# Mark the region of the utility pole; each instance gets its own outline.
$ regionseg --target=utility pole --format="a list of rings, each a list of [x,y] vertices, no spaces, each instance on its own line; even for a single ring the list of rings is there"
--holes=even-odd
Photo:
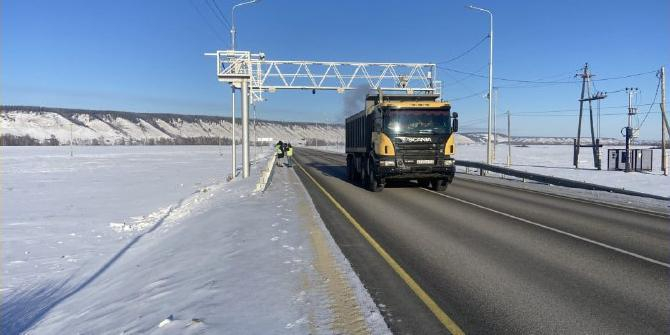
[[[665,109],[666,98],[665,91],[666,93],[665,78],[665,67],[663,66],[660,73],[661,87],[661,105],[660,105],[662,117],[661,150],[661,157],[662,161],[661,164],[663,173],[666,177],[668,174],[668,162],[666,154],[666,146],[667,144],[666,139],[666,135],[670,136],[670,130],[668,125],[668,121]]]
[[[625,172],[631,172],[631,158],[630,143],[633,137],[632,118],[636,113],[637,109],[632,107],[632,99],[633,95],[637,92],[638,88],[625,88],[628,95],[628,124],[626,128],[625,135],[626,139],[625,152],[626,152],[625,157],[626,159]]]
[[[511,167],[511,132],[511,113],[508,109],[507,113],[507,136],[508,152],[507,163],[507,167]]]
[[[236,121],[235,119],[236,115],[235,102],[236,96],[234,84],[231,85],[232,91],[232,101],[231,99],[232,116],[231,120],[232,126],[231,134],[232,138],[232,155],[231,159],[232,163],[232,172],[231,177],[235,179],[236,171],[236,134],[235,127]]]
[[[493,116],[493,145],[492,156],[492,160],[494,163],[496,159],[497,137],[497,125],[496,127],[497,121],[497,114],[498,92],[498,88],[494,88],[493,94],[494,94]]]
[[[582,83],[581,96],[579,100],[580,104],[577,138],[574,140],[573,165],[578,169],[579,157],[579,152],[581,147],[592,147],[594,163],[594,167],[599,170],[601,169],[601,163],[599,150],[601,146],[599,140],[595,138],[593,116],[592,101],[599,100],[606,98],[608,96],[603,92],[597,92],[593,95],[591,95],[590,90],[591,77],[593,77],[588,68],[588,63],[585,63],[582,74],[578,74],[582,79]],[[591,145],[581,144],[581,131],[584,102],[588,102],[590,120],[591,140]]]
[[[247,79],[243,79],[241,82],[241,93],[242,123],[243,157],[243,178],[249,177],[250,171],[249,148],[249,105],[249,94],[248,90],[249,84]]]

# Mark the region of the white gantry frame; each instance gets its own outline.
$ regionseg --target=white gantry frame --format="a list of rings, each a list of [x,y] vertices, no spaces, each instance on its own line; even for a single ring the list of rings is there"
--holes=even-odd
[[[263,93],[286,89],[311,90],[334,90],[340,93],[350,90],[364,88],[410,94],[432,94],[441,95],[441,82],[436,80],[436,64],[428,63],[389,63],[298,61],[279,61],[267,60],[264,53],[252,53],[248,51],[220,50],[213,53],[207,53],[208,56],[216,56],[216,68],[218,80],[230,84],[234,89],[242,89],[243,156],[243,177],[248,177],[249,173],[248,108],[250,103],[263,101]]]
[[[334,90],[342,93],[347,90],[351,90],[365,87],[376,90],[403,92],[409,94],[418,93],[441,94],[441,83],[436,80],[436,64],[426,63],[389,63],[302,61],[267,60],[262,52],[256,54],[246,51],[222,50],[207,55],[217,56],[217,76],[220,81],[229,83],[237,87],[242,79],[248,80],[251,97],[251,102],[262,101],[263,92],[272,92],[283,89],[316,90]]]

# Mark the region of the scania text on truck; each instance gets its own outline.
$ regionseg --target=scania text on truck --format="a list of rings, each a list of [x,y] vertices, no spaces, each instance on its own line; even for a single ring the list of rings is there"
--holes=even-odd
[[[417,180],[419,185],[443,192],[453,180],[455,172],[454,158],[455,142],[455,133],[458,129],[458,114],[452,112],[449,102],[438,101],[438,95],[386,95],[379,93],[372,95],[367,95],[365,109],[351,116],[346,119],[346,133],[347,175],[350,181],[357,181],[373,192],[381,191],[387,182],[394,180]]]

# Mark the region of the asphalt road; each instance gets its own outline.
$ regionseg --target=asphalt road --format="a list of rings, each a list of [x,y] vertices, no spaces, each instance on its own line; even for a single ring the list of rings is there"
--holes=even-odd
[[[670,334],[670,218],[663,214],[655,214],[461,179],[457,179],[441,194],[407,184],[386,188],[383,192],[373,193],[346,181],[344,155],[299,148],[295,157],[299,165],[295,169],[311,196],[327,227],[382,311],[387,322],[394,333],[432,334],[449,332],[425,303],[389,265],[306,173],[313,177],[411,277],[455,324],[469,334]]]

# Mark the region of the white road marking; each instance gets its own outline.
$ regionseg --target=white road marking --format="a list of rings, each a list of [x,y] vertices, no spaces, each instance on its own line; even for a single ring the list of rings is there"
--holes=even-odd
[[[595,200],[581,199],[567,195],[550,193],[545,191],[512,186],[513,185],[507,185],[491,183],[486,181],[469,178],[465,178],[467,181],[481,184],[515,190],[523,191],[529,193],[542,195],[561,199],[565,199],[576,202],[593,205],[625,211],[668,219],[668,214],[652,210],[633,208],[621,204],[613,205],[608,204]],[[596,191],[599,192],[606,192],[604,191]]]
[[[586,242],[600,246],[611,250],[637,258],[642,260],[669,268],[670,268],[670,264],[660,261],[632,252],[600,242],[584,237],[538,223],[522,218],[503,212],[481,205],[465,200],[441,193],[435,191],[421,188],[423,190],[432,193],[476,207],[482,209],[504,216],[526,223],[548,230]]]

